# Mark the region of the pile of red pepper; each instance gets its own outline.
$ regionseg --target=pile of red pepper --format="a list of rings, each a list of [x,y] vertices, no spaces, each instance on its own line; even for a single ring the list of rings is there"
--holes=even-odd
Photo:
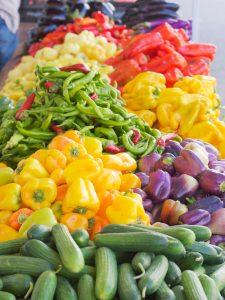
[[[199,44],[190,42],[187,33],[182,29],[173,29],[168,23],[164,23],[149,33],[137,35],[131,39],[120,53],[115,57],[108,59],[106,63],[115,67],[114,72],[110,75],[112,82],[116,81],[121,88],[123,86],[141,72],[146,71],[150,71],[164,74],[167,81],[167,86],[172,86],[180,77],[196,75],[209,75],[209,68],[210,63],[213,59],[216,52],[216,46],[209,44]]]
[[[66,25],[62,25],[58,27],[55,31],[49,33],[44,37],[42,41],[32,44],[29,49],[28,53],[33,56],[35,55],[37,51],[45,47],[52,47],[58,44],[62,44],[67,33],[73,33],[78,34],[85,30],[93,32],[95,36],[102,36],[106,38],[108,42],[112,42],[119,46],[123,46],[130,40],[132,36],[133,30],[127,29],[126,25],[117,25],[111,20],[107,16],[100,12],[95,12],[92,14],[92,18],[87,17],[85,18],[78,18],[74,19],[74,23],[70,23]]]

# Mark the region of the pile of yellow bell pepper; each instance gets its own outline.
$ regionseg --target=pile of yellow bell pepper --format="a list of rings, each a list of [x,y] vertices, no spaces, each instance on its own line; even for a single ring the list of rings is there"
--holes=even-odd
[[[219,120],[220,108],[220,100],[215,91],[216,87],[216,79],[208,76],[196,75],[192,77],[187,76],[182,78],[171,88],[166,88],[165,83],[167,79],[161,74],[150,72],[144,72],[137,76],[124,87],[122,95],[125,100],[129,110],[144,118],[150,126],[153,126],[166,133],[177,131],[181,137],[185,138],[187,137],[199,139],[212,144],[220,151],[222,157],[225,157],[224,139],[225,133],[225,123]]]
[[[104,61],[115,54],[117,50],[117,46],[113,43],[109,43],[105,37],[95,37],[93,33],[89,31],[84,31],[79,34],[68,33],[65,37],[64,43],[60,45],[57,45],[52,48],[46,47],[38,51],[34,57],[27,55],[28,56],[23,56],[19,65],[9,72],[8,77],[4,86],[0,93],[0,95],[4,95],[16,101],[25,95],[25,92],[29,89],[34,88],[36,79],[35,72],[36,65],[42,66],[51,66],[62,67],[80,63],[84,63],[93,69],[99,72],[105,77],[113,71],[113,67],[102,64]]]
[[[0,240],[15,238],[19,236],[25,236],[27,231],[32,224],[40,222],[49,226],[54,224],[58,221],[66,225],[71,232],[77,228],[89,229],[92,235],[99,231],[105,225],[109,223],[137,223],[150,224],[149,216],[145,213],[140,195],[130,192],[131,188],[141,188],[141,180],[132,172],[138,167],[136,162],[128,153],[108,154],[102,154],[102,144],[98,139],[91,137],[81,137],[78,131],[71,130],[61,135],[57,136],[52,140],[47,149],[40,149],[31,156],[19,162],[15,171],[4,165],[0,166],[0,231],[5,231]],[[3,173],[7,174],[3,180]]]

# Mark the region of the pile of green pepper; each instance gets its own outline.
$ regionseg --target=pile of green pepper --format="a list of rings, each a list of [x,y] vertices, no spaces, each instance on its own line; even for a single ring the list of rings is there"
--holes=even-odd
[[[124,103],[118,90],[112,86],[95,71],[89,69],[84,65],[75,65],[61,70],[55,67],[37,67],[36,71],[37,79],[35,92],[31,94],[23,104],[19,103],[13,108],[2,114],[2,122],[0,128],[0,161],[6,162],[10,165],[15,165],[20,160],[28,156],[38,149],[46,147],[54,136],[70,129],[80,130],[83,134],[99,138],[103,144],[104,151],[110,153],[129,152],[137,157],[143,156],[154,151],[160,151],[161,149],[157,144],[157,140],[161,137],[161,133],[155,129],[151,129],[142,119],[135,115],[128,113],[124,107]]]

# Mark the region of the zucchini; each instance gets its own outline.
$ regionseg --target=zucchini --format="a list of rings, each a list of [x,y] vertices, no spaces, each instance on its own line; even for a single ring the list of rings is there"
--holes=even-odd
[[[95,293],[95,291],[94,280],[92,276],[85,274],[87,275],[83,275],[80,279],[77,286],[78,298],[80,300],[96,300]]]
[[[194,270],[202,266],[204,260],[202,255],[200,253],[196,252],[188,252],[181,260],[177,261],[177,263],[183,272],[183,270],[185,270],[189,269],[190,270]]]
[[[220,292],[221,291],[225,288],[225,264],[224,264],[209,276],[215,281],[216,285]]]
[[[98,299],[103,300],[110,300],[115,296],[117,289],[118,274],[117,271],[117,264],[116,257],[113,251],[108,248],[104,247],[102,247],[97,249],[95,260],[96,270],[96,275],[95,294]]]
[[[182,283],[187,300],[208,300],[200,281],[198,277],[194,272],[190,270],[187,270],[182,273]]]
[[[159,251],[168,246],[168,238],[164,235],[154,232],[134,232],[132,233],[112,233],[97,234],[94,239],[96,246],[101,247],[103,246],[108,247],[114,250],[132,252],[137,252],[142,251],[149,252],[153,252]]]
[[[33,292],[31,298],[31,300],[53,300],[57,284],[57,278],[55,273],[51,271],[45,271],[47,272],[43,272],[38,278],[35,284]]]
[[[35,224],[27,231],[27,235],[28,239],[35,239],[39,240],[43,242],[47,242],[49,241],[51,236],[51,232],[52,228],[46,225],[36,224]]]
[[[176,297],[174,293],[168,286],[164,280],[158,289],[155,294],[156,296],[156,300],[176,300]]]
[[[19,252],[21,247],[24,245],[27,240],[27,238],[20,238],[18,239],[12,240],[1,242],[0,243],[0,255],[13,254],[17,253]]]
[[[24,274],[26,274],[30,275],[34,277],[37,277],[42,273],[48,270],[53,270],[53,265],[48,262],[48,261],[38,258],[29,257],[17,256],[11,256],[4,255],[0,256],[0,275]]]
[[[183,286],[179,285],[176,286],[172,288],[172,289],[175,295],[177,300],[187,300],[185,295]]]
[[[75,230],[72,234],[71,232],[71,235],[74,240],[78,245],[78,246],[82,248],[83,247],[87,247],[89,244],[89,235],[87,231],[83,229],[79,229]]]
[[[71,272],[77,273],[81,271],[84,267],[85,261],[84,263],[84,258],[80,248],[78,246],[71,236],[67,228],[64,224],[57,224],[53,226],[52,230],[52,234],[58,251],[62,262],[64,267]]]
[[[145,298],[146,295],[150,295],[157,291],[158,289],[161,285],[165,277],[168,270],[168,261],[166,257],[162,255],[157,255],[153,260],[150,267],[148,268],[146,272],[141,278],[138,283],[138,286],[141,292],[142,298]]]
[[[57,276],[57,284],[55,294],[55,300],[77,300],[77,296],[75,291],[72,287],[70,283],[66,278],[59,276]]]
[[[199,276],[199,279],[201,283],[208,300],[217,299],[218,291],[216,284],[214,280],[208,276],[204,274],[203,274]]]
[[[131,265],[127,263],[125,263],[120,265],[118,275],[118,291],[120,299],[121,300],[141,300],[141,295],[136,282],[134,278],[135,275]]]
[[[137,253],[136,253],[132,260],[132,264],[131,262],[132,267],[135,272],[135,273],[140,274],[136,279],[141,277],[145,272],[145,270],[149,268],[151,264],[151,260],[152,260],[151,254],[144,252],[139,252]]]
[[[10,293],[14,294],[17,297],[24,297],[31,288],[32,290],[33,284],[33,280],[31,276],[26,274],[12,274],[14,275],[10,275],[1,277],[1,280],[3,284],[3,290]]]
[[[16,297],[12,294],[4,291],[0,291],[0,299],[3,300],[16,300]]]
[[[180,225],[176,225],[172,227],[180,228],[184,228],[192,230],[195,234],[196,238],[196,241],[207,241],[211,238],[212,234],[211,230],[208,227],[199,225],[193,225],[184,224]]]
[[[97,250],[96,246],[86,246],[88,247],[81,248],[81,251],[83,255],[85,262],[85,264],[93,265],[95,260],[96,248]]]
[[[165,278],[165,282],[170,286],[174,286],[180,283],[181,281],[181,274],[182,274],[180,269],[178,265],[175,263],[171,261],[169,261],[168,267],[168,271]]]

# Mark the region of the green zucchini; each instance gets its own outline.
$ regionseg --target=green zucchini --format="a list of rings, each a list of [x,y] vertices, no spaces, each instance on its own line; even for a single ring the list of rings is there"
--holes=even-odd
[[[55,300],[77,300],[77,296],[75,291],[68,280],[66,278],[59,276],[57,276],[57,284],[55,294]]]
[[[62,262],[64,267],[71,272],[77,273],[81,271],[84,267],[85,264],[83,255],[80,248],[78,246],[71,236],[67,228],[64,224],[57,224],[53,226],[52,230],[52,234],[58,251]]]
[[[191,245],[186,247],[187,252],[188,251],[199,252],[203,257],[205,262],[209,264],[218,264],[223,263],[223,257],[222,253],[218,253],[216,249],[214,248],[209,244],[202,242],[196,242]]]
[[[161,285],[163,281],[164,280],[168,270],[168,261],[166,257],[162,255],[157,255],[153,260],[150,267],[146,270],[146,272],[141,278],[138,283],[138,286],[141,292],[142,298],[145,298],[146,295],[150,295],[157,291],[158,289]]]
[[[3,300],[16,300],[16,297],[12,294],[4,291],[0,291],[0,299]]]
[[[35,224],[27,231],[27,235],[28,239],[35,239],[39,240],[43,242],[47,242],[49,241],[51,236],[51,232],[52,228],[46,225],[36,224]]]
[[[208,300],[201,283],[198,277],[194,272],[190,270],[187,270],[182,273],[182,283],[187,300]]]
[[[89,235],[87,231],[83,229],[79,229],[75,230],[75,231],[71,233],[71,235],[74,240],[78,245],[78,246],[82,248],[83,247],[87,247],[89,244]]]
[[[225,287],[225,264],[224,264],[214,272],[211,274],[210,275],[210,276],[215,282],[219,291],[222,291]]]
[[[202,255],[200,253],[196,252],[188,252],[181,260],[177,261],[177,263],[183,272],[183,270],[185,270],[189,269],[190,270],[194,270],[201,266],[202,266],[204,260]]]
[[[20,238],[18,239],[12,240],[1,242],[0,243],[0,255],[13,254],[17,253],[21,250],[20,249],[27,240],[27,238]]]
[[[207,227],[206,226],[194,225],[183,224],[181,225],[176,225],[172,227],[180,228],[184,228],[192,230],[195,234],[196,238],[196,241],[207,241],[211,238],[212,234],[211,230]]]
[[[33,292],[31,298],[31,300],[53,300],[54,298],[56,288],[57,284],[57,278],[55,273],[51,271],[45,271],[47,272],[43,272],[38,278],[35,284]]]
[[[169,261],[168,267],[168,271],[165,278],[165,282],[170,286],[174,286],[180,283],[181,281],[181,274],[182,274],[180,269],[178,265],[175,263],[171,261]]]
[[[95,293],[96,297],[100,300],[110,300],[115,296],[117,288],[118,275],[117,270],[117,264],[116,257],[113,251],[108,248],[104,247],[102,247],[97,249],[95,260],[96,270],[96,276]]]
[[[208,276],[204,274],[203,274],[199,276],[199,279],[201,283],[208,300],[217,299],[218,291],[216,284],[214,280]]]
[[[145,270],[149,268],[151,264],[151,260],[152,260],[151,254],[150,254],[146,252],[139,252],[137,253],[136,253],[132,260],[131,264],[133,269],[136,272],[134,273],[140,274],[136,279],[141,277],[145,272]]]
[[[27,274],[32,276],[35,277],[39,276],[40,274],[48,270],[53,270],[53,265],[48,262],[48,261],[38,258],[29,257],[17,256],[11,256],[4,255],[0,256],[0,275],[24,274]]]
[[[136,282],[134,278],[135,275],[131,265],[127,263],[125,263],[120,265],[118,275],[118,291],[120,299],[121,300],[141,300],[141,295]]]
[[[96,248],[97,250],[96,246],[89,246],[81,248],[82,253],[85,261],[85,264],[93,265],[95,260]]]
[[[183,286],[179,285],[176,286],[172,288],[172,289],[175,295],[177,300],[187,300],[185,295]]]
[[[158,289],[155,294],[156,296],[156,300],[176,300],[176,297],[174,293],[168,286],[164,280]]]
[[[26,274],[12,274],[14,275],[10,275],[1,277],[1,280],[3,284],[3,290],[5,291],[13,294],[17,297],[24,297],[31,288],[32,291],[33,284],[33,280],[31,276]]]
[[[95,293],[95,289],[94,280],[92,276],[86,274],[86,275],[81,276],[80,280],[79,281],[77,286],[78,298],[80,300],[96,300]]]

